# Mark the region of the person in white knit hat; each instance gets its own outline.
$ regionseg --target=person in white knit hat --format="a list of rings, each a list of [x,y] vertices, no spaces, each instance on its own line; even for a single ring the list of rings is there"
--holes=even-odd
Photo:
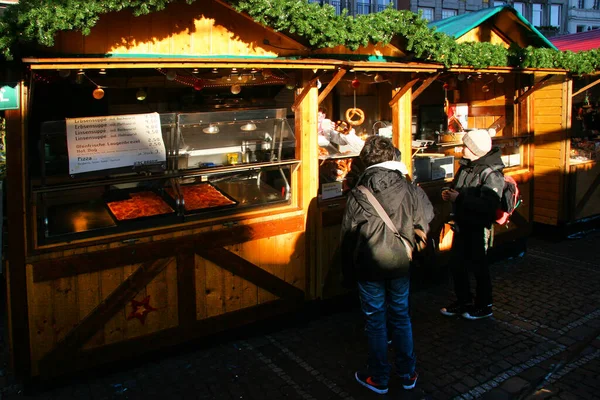
[[[496,211],[499,206],[504,185],[503,168],[500,149],[492,146],[492,140],[487,130],[475,130],[466,133],[463,138],[463,158],[459,161],[460,166],[452,183],[452,189],[442,191],[442,200],[453,202],[454,235],[451,252],[450,266],[457,300],[439,311],[444,315],[449,316],[460,315],[466,319],[475,320],[492,316],[492,285],[486,255],[493,233],[492,229]],[[474,274],[476,280],[475,297],[471,291],[469,277],[470,272]]]

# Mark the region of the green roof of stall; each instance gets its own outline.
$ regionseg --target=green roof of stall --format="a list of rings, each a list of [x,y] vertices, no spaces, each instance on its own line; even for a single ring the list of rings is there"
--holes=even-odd
[[[556,49],[557,48],[524,17],[510,5],[495,6],[497,7],[484,8],[478,11],[465,13],[437,21],[430,22],[428,25],[431,29],[435,27],[437,31],[442,32],[457,39],[488,20],[502,12],[508,12],[514,14],[523,25],[530,31],[529,38],[535,47]]]

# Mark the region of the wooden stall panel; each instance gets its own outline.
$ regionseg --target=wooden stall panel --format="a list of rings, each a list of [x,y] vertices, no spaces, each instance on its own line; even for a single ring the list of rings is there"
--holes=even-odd
[[[61,32],[57,34],[56,43],[53,49],[65,54],[127,54],[134,55],[157,54],[187,55],[191,56],[208,55],[265,56],[273,57],[285,53],[295,53],[305,51],[303,46],[286,36],[272,31],[218,3],[197,1],[192,4],[182,2],[169,4],[164,12],[135,17],[129,10],[105,14],[91,30],[89,35],[84,36],[79,32]],[[262,44],[265,39],[278,48]]]
[[[535,150],[533,156],[535,183],[533,197],[533,221],[541,223],[555,225],[563,218],[564,212],[563,208],[564,200],[563,195],[567,138],[567,129],[563,115],[565,100],[565,94],[563,77],[558,76],[550,79],[547,84],[536,90],[533,96],[534,125],[535,129],[534,136]],[[536,76],[536,82],[540,81],[544,76]]]
[[[305,290],[306,276],[304,261],[304,234],[295,232],[251,241],[218,249],[211,249],[211,261],[201,255],[195,255],[196,315],[198,320],[217,316],[279,299],[284,295],[296,296]],[[241,268],[247,276],[234,273],[236,268]],[[271,287],[276,287],[276,293],[272,291]],[[233,263],[241,264],[236,267]]]
[[[572,183],[571,186],[573,198],[570,208],[572,211],[571,219],[575,221],[584,218],[600,214],[600,187],[600,163],[590,163],[577,166],[571,166],[571,173],[569,177]]]

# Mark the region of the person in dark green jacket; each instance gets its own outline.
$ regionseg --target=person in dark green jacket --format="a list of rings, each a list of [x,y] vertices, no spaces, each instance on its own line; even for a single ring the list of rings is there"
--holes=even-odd
[[[418,244],[415,238],[415,227],[427,232],[429,222],[427,215],[434,215],[431,204],[420,188],[408,182],[402,171],[407,169],[395,156],[395,148],[389,139],[377,135],[367,138],[359,157],[366,169],[348,196],[341,232],[341,244],[342,264],[345,281],[351,280],[357,285],[363,314],[365,318],[368,343],[367,369],[354,373],[357,382],[378,394],[387,394],[391,366],[388,360],[388,325],[392,335],[392,342],[395,352],[395,367],[405,389],[415,388],[418,375],[415,369],[416,364],[408,302],[409,290],[409,270],[413,251]],[[388,215],[395,228],[403,239],[399,239],[383,221],[366,195],[357,188],[362,185],[373,194]]]

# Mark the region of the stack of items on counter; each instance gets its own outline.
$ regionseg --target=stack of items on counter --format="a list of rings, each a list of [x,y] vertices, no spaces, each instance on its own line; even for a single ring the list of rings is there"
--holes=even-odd
[[[571,147],[570,156],[571,160],[581,161],[585,161],[596,160],[600,159],[600,138],[593,139],[575,138],[571,138]]]

